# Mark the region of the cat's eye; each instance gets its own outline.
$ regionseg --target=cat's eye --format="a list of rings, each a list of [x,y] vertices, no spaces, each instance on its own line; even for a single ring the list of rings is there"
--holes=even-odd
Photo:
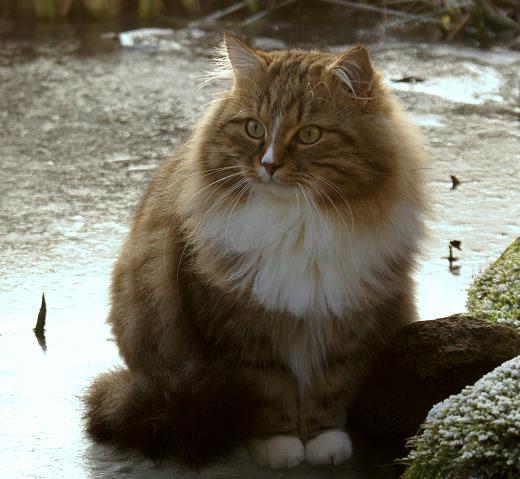
[[[246,131],[249,136],[256,139],[259,139],[263,137],[265,133],[265,129],[263,125],[258,121],[253,119],[249,119],[246,124]]]
[[[302,128],[298,132],[298,138],[301,143],[306,144],[312,144],[316,142],[320,139],[321,135],[321,129],[316,126],[307,126]]]

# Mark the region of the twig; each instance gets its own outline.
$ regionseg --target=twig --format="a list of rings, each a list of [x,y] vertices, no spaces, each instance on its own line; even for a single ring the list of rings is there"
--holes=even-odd
[[[482,46],[488,45],[490,40],[490,35],[488,30],[485,25],[484,16],[481,3],[477,0],[474,4],[472,11],[472,21],[475,26],[477,32],[477,36],[478,40]]]
[[[158,16],[160,12],[163,7],[161,0],[140,0],[137,7],[138,17],[144,20],[150,19]]]
[[[452,190],[456,189],[460,184],[460,181],[456,175],[450,175],[452,182]]]
[[[440,20],[437,18],[432,18],[443,14],[451,11],[456,8],[465,8],[472,5],[474,2],[474,0],[468,0],[460,2],[460,3],[436,10],[430,13],[427,13],[423,15],[414,15],[418,17],[420,22],[425,23],[440,24]],[[385,25],[386,28],[391,28],[402,25],[411,21],[415,20],[415,18],[404,18],[390,22]]]
[[[242,0],[244,1],[237,2],[227,7],[212,13],[208,15],[200,20],[193,23],[194,26],[204,24],[211,23],[233,13],[240,10],[248,6],[248,0]]]
[[[35,335],[40,346],[45,353],[47,349],[45,334],[46,310],[46,303],[44,294],[42,294],[42,299],[41,306],[39,311],[36,325],[33,331]]]
[[[239,28],[246,26],[259,20],[267,16],[273,12],[273,11],[277,10],[297,1],[298,0],[285,0],[269,9],[264,10],[260,12],[249,17],[238,25]]]
[[[391,9],[384,7],[380,7],[375,5],[365,4],[355,2],[348,0],[319,0],[325,3],[346,6],[356,9],[379,13],[385,15],[389,15],[404,18],[411,20],[425,21],[429,23],[438,23],[438,20],[434,20],[430,19],[426,16],[409,13],[398,10]]]
[[[504,4],[504,5],[509,7],[514,8],[520,9],[520,0],[500,0],[500,4]]]
[[[449,255],[447,258],[449,262],[449,271],[453,274],[458,275],[460,272],[460,265],[454,264],[460,259],[457,257],[453,256],[453,248],[455,248],[459,250],[461,250],[461,243],[463,243],[459,240],[452,240],[449,244]]]
[[[446,36],[446,40],[450,41],[454,39],[454,38],[467,24],[471,17],[470,13],[466,13],[456,27],[449,32]]]
[[[37,337],[40,336],[44,336],[45,332],[46,310],[46,303],[44,294],[42,294],[42,300],[41,305],[38,316],[36,325],[34,329],[33,330]]]
[[[61,10],[60,13],[62,17],[66,17],[68,14],[71,8],[74,1],[75,0],[64,0],[61,6]]]
[[[484,16],[492,22],[498,27],[500,27],[520,31],[520,23],[518,23],[491,5],[485,0],[477,0],[477,4],[478,3]]]

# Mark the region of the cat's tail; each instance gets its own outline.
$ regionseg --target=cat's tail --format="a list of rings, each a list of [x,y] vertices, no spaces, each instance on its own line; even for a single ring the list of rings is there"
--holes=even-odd
[[[146,374],[122,368],[103,374],[96,379],[85,396],[86,409],[85,416],[87,432],[97,441],[107,443],[121,449],[134,449],[155,460],[161,460],[169,457],[190,467],[199,468],[215,461],[230,453],[236,447],[242,445],[253,434],[256,403],[252,393],[243,381],[226,368],[188,363],[174,373],[162,373]]]

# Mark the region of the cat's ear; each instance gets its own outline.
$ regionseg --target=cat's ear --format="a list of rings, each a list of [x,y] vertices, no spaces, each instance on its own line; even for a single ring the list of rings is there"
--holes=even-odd
[[[261,69],[265,69],[266,65],[264,59],[260,56],[244,42],[236,37],[228,33],[224,33],[224,44],[226,53],[234,73],[236,77],[248,77]]]
[[[343,53],[339,58],[332,66],[332,73],[340,79],[345,85],[349,91],[355,97],[364,100],[369,100],[374,80],[374,71],[369,54],[366,48],[362,46],[357,46]]]

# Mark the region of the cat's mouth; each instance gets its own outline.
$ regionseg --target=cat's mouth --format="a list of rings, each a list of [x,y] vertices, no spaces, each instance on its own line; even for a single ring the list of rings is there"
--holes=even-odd
[[[252,191],[259,194],[272,196],[278,198],[287,200],[294,197],[296,188],[296,186],[285,183],[282,183],[274,181],[268,182],[255,181],[252,186]]]
[[[276,171],[267,169],[264,165],[260,165],[255,168],[256,176],[261,183],[266,184],[277,184],[277,185],[281,184],[279,172],[278,170]]]
[[[256,168],[255,182],[268,186],[271,186],[275,188],[286,188],[292,186],[284,177],[283,172],[278,171],[278,170],[273,173],[269,173],[262,167]]]

